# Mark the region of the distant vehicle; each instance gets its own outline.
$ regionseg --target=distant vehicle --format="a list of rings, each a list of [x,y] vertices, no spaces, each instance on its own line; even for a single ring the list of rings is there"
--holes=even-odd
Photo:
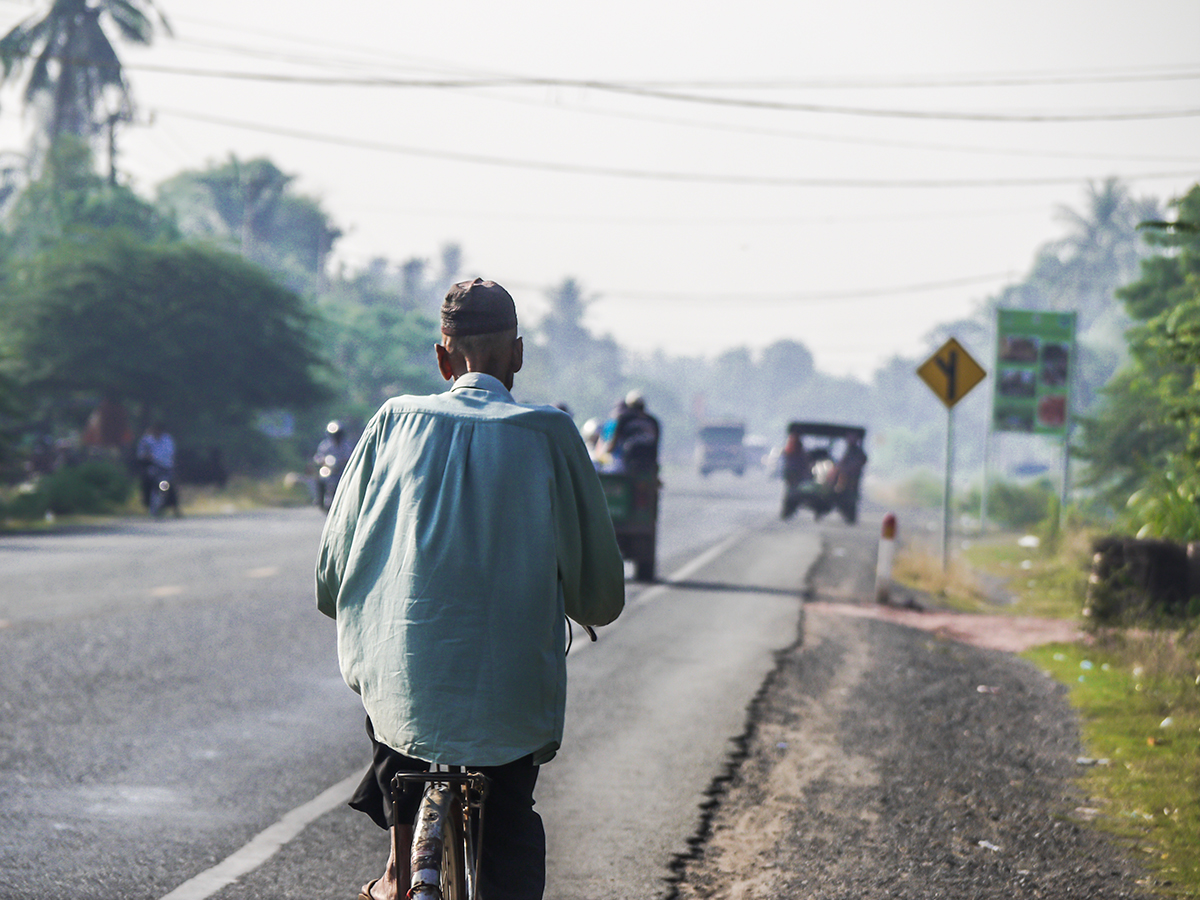
[[[661,485],[657,472],[631,474],[600,471],[599,475],[608,506],[619,548],[624,559],[631,560],[634,565],[634,579],[641,582],[655,581],[658,502]]]
[[[793,422],[788,425],[787,439],[782,456],[783,475],[785,483],[781,517],[788,520],[800,507],[810,508],[817,519],[836,508],[849,524],[857,521],[861,478],[867,459],[862,447],[866,431],[863,427],[821,422]]]
[[[330,422],[326,428],[327,435],[319,444],[313,459],[316,469],[315,488],[317,505],[326,512],[330,510],[340,479],[354,447],[354,443],[341,423],[335,420]]]
[[[772,448],[766,439],[757,435],[747,435],[743,443],[745,460],[747,469],[761,468],[766,469],[770,464]]]
[[[706,476],[715,471],[730,470],[741,476],[744,472],[747,465],[744,445],[745,427],[742,423],[729,422],[710,424],[699,429],[696,453],[697,468],[702,476]]]
[[[1035,460],[1029,460],[1018,463],[1011,468],[1011,475],[1015,477],[1035,477],[1044,474],[1049,471],[1049,464]]]

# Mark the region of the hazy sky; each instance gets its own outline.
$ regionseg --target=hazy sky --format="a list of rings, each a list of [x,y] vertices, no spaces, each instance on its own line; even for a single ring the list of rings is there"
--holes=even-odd
[[[354,267],[375,256],[434,258],[448,241],[462,245],[468,272],[502,281],[532,318],[542,307],[545,289],[573,276],[591,297],[588,324],[634,348],[703,354],[790,337],[808,345],[822,370],[866,377],[887,357],[925,352],[923,337],[934,324],[968,314],[979,301],[1026,272],[1039,245],[1062,234],[1057,208],[1084,204],[1087,183],[1118,175],[1139,195],[1176,196],[1200,179],[1200,2],[1191,0],[1014,0],[992,4],[926,0],[815,3],[551,2],[544,0],[404,3],[298,0],[161,0],[176,35],[124,53],[143,124],[121,132],[119,167],[139,191],[210,161],[266,155],[321,202],[346,232],[337,257]],[[23,144],[19,103],[10,89],[0,95],[0,149]],[[0,29],[6,30],[43,4],[0,0]]]

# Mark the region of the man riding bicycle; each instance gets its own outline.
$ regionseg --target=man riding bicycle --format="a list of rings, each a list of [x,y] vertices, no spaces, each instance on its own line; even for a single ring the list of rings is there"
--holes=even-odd
[[[370,421],[347,465],[323,533],[316,574],[318,609],[337,620],[339,662],[347,684],[363,697],[374,761],[350,803],[397,836],[383,876],[363,886],[359,900],[395,898],[408,888],[408,845],[421,790],[403,798],[396,822],[389,801],[394,773],[428,769],[430,763],[467,766],[492,778],[479,874],[481,895],[489,900],[541,899],[545,881],[545,836],[532,796],[539,765],[554,757],[562,737],[566,682],[564,615],[586,625],[606,625],[618,616],[624,605],[624,569],[599,481],[573,420],[558,409],[517,404],[509,391],[524,359],[514,303],[504,287],[477,278],[452,287],[441,308],[442,343],[435,347],[439,372],[454,385],[442,395],[393,397]]]

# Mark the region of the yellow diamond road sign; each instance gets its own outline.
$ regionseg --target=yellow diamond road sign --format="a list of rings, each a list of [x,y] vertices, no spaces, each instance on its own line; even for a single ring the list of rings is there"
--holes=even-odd
[[[917,373],[949,409],[951,408],[986,376],[986,372],[955,339],[951,338],[917,369]]]

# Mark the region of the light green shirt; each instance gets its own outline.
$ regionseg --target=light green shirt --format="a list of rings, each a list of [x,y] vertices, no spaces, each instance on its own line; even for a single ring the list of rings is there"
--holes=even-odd
[[[337,620],[339,663],[347,685],[360,694],[378,740],[408,756],[443,764],[500,765],[534,753],[536,763],[550,759],[561,743],[566,693],[565,614],[582,624],[601,625],[616,619],[624,606],[624,569],[599,479],[570,417],[555,408],[518,405],[497,378],[468,372],[443,394],[391,398],[372,418],[347,464],[325,526],[316,571],[317,609]]]

